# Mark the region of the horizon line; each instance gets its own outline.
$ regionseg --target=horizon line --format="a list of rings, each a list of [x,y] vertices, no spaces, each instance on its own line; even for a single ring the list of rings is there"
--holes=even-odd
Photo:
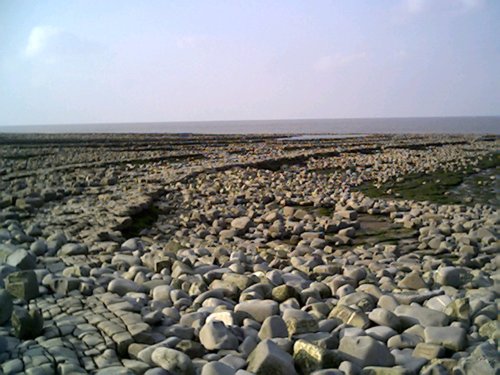
[[[431,119],[454,118],[500,118],[500,114],[496,115],[453,115],[431,116],[406,116],[384,117],[349,117],[327,118],[292,118],[288,119],[284,118],[272,119],[266,119],[214,120],[178,120],[156,121],[139,121],[121,122],[117,121],[103,122],[85,122],[63,123],[24,124],[10,125],[0,125],[0,127],[24,127],[63,126],[86,125],[113,125],[118,124],[122,125],[129,124],[153,124],[206,123],[220,123],[243,122],[273,122],[296,121],[320,121],[343,120],[387,120],[410,119]]]

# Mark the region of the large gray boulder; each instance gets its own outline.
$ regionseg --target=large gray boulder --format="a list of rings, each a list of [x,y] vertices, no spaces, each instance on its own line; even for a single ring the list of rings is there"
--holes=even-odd
[[[274,338],[279,338],[288,337],[288,330],[285,321],[279,316],[271,316],[266,318],[262,324],[261,328],[258,335],[261,340],[269,339]]]
[[[440,345],[448,349],[455,351],[459,351],[464,350],[467,342],[466,336],[466,332],[463,328],[459,327],[428,327],[424,329],[425,343]]]
[[[201,344],[208,350],[232,349],[236,349],[238,346],[238,340],[230,330],[225,326],[223,322],[219,321],[210,321],[204,325],[200,331],[199,336]]]
[[[260,342],[250,355],[248,359],[248,365],[247,370],[258,375],[297,375],[294,365],[294,362],[292,356],[283,350],[271,340],[265,340]]]
[[[378,341],[368,336],[359,336],[355,337],[345,336],[340,340],[339,351],[345,359],[352,362],[361,367],[372,366],[376,366],[389,367],[394,366],[395,361],[393,356],[385,345]]]
[[[159,347],[154,350],[151,356],[152,362],[164,369],[168,371],[169,374],[174,375],[195,375],[196,373],[195,368],[190,358],[185,354],[179,351],[172,349],[163,347]]]
[[[341,359],[337,352],[332,350],[328,350],[305,340],[300,339],[295,342],[293,349],[293,357],[298,368],[305,374],[309,374],[315,371],[328,368],[338,367],[341,362]]]
[[[273,300],[250,300],[248,301],[242,302],[235,306],[234,312],[244,312],[248,314],[255,320],[259,322],[263,322],[267,317],[278,314],[279,307],[277,302]]]
[[[28,270],[36,268],[36,257],[32,253],[27,251],[23,249],[18,249],[9,255],[7,259],[7,264],[22,270]]]
[[[436,273],[435,280],[438,284],[445,286],[451,286],[456,288],[460,287],[467,282],[472,279],[471,275],[466,269],[458,267],[448,266],[447,267],[443,267],[439,269]]]
[[[318,332],[318,323],[316,319],[311,315],[305,311],[301,310],[293,309],[289,308],[284,311],[283,315],[283,319],[287,326],[288,332],[290,336],[297,334],[314,332]]]
[[[425,327],[434,326],[444,326],[448,324],[449,319],[447,315],[442,312],[430,309],[416,305],[401,305],[397,306],[394,312],[401,320],[402,325],[405,327],[410,327],[416,324],[419,324]]]

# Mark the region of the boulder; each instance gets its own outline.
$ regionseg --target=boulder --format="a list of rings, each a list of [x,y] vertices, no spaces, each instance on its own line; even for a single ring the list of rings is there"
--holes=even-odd
[[[345,336],[340,340],[339,351],[345,359],[352,362],[361,367],[372,366],[390,367],[395,365],[395,361],[393,356],[385,345],[374,339],[368,336],[359,336],[355,337]]]
[[[395,315],[397,315],[401,320],[402,324],[406,327],[410,327],[416,324],[419,324],[425,327],[432,326],[444,326],[448,324],[449,319],[447,315],[442,312],[430,309],[416,305],[398,305],[394,311]]]
[[[24,308],[16,306],[12,314],[11,320],[13,329],[16,336],[21,339],[33,339],[41,335],[43,327],[43,319],[41,311],[38,309],[32,309],[28,311]]]
[[[313,332],[317,332],[319,328],[318,327],[318,323],[315,318],[305,311],[294,309],[289,308],[284,311],[283,315],[283,319],[285,322],[290,336],[297,334]]]
[[[366,314],[361,311],[358,311],[348,306],[344,305],[338,305],[329,313],[329,318],[339,319],[342,323],[349,325],[359,328],[364,329],[368,328],[370,325],[370,321],[366,315]]]
[[[283,337],[288,337],[288,331],[287,326],[284,320],[279,316],[271,316],[266,318],[262,324],[261,328],[258,335],[261,340]]]
[[[7,264],[22,270],[30,270],[36,268],[36,257],[32,253],[27,251],[23,249],[18,249],[9,255],[7,259]]]
[[[435,277],[435,281],[439,284],[445,286],[451,286],[456,288],[460,287],[471,279],[471,276],[467,270],[463,268],[457,267],[447,266],[449,267],[443,267],[439,269],[436,273]]]
[[[115,293],[121,296],[125,295],[126,293],[133,292],[145,292],[146,290],[145,288],[135,282],[134,281],[120,278],[111,281],[108,286],[108,291]]]
[[[266,318],[272,315],[276,315],[279,309],[277,301],[272,300],[251,300],[243,302],[236,305],[234,309],[235,312],[244,312],[248,314],[255,320],[259,322],[263,322]]]
[[[228,366],[228,365],[221,362],[209,362],[203,366],[201,373],[201,375],[233,375],[237,372],[236,371],[233,367]]]
[[[12,295],[18,298],[28,301],[39,296],[38,283],[35,272],[30,270],[28,271],[22,271],[10,273],[5,280],[5,289]]]
[[[223,322],[217,321],[212,321],[205,324],[200,331],[199,336],[201,344],[208,350],[232,349],[236,349],[238,346],[238,340],[230,330],[225,326]]]
[[[431,344],[440,345],[448,349],[455,351],[460,351],[465,349],[467,341],[465,329],[458,327],[427,327],[424,331],[425,338],[425,342]]]
[[[152,362],[164,369],[168,371],[169,374],[174,375],[195,375],[196,373],[195,368],[190,358],[185,354],[179,351],[172,349],[163,347],[159,347],[154,350],[151,356]]]
[[[257,375],[297,375],[292,356],[283,350],[271,340],[262,340],[256,347],[249,356],[247,370]]]
[[[336,352],[322,348],[307,341],[300,339],[295,342],[293,349],[293,357],[296,365],[301,370],[303,374],[310,374],[310,373],[321,369],[338,367],[342,360]]]
[[[232,220],[231,225],[232,228],[236,230],[239,234],[245,233],[250,227],[252,223],[251,219],[249,217],[243,216],[245,217],[240,217]]]

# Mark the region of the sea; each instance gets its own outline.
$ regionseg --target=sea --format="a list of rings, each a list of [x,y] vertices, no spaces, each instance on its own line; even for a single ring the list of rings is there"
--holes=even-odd
[[[149,133],[196,134],[291,134],[295,135],[312,134],[336,134],[348,136],[366,134],[404,134],[408,133],[417,134],[483,134],[500,135],[500,116],[483,117],[429,117],[407,118],[371,118],[349,119],[311,119],[269,120],[227,121],[164,122],[97,123],[87,124],[4,126],[0,125],[0,133]]]

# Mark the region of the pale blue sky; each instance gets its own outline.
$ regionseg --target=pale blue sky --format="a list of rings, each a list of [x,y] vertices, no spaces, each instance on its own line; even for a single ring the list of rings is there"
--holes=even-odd
[[[114,0],[46,1],[0,0],[0,125],[154,121],[233,120],[254,119],[500,115],[500,0],[440,0],[250,1],[144,1]]]

